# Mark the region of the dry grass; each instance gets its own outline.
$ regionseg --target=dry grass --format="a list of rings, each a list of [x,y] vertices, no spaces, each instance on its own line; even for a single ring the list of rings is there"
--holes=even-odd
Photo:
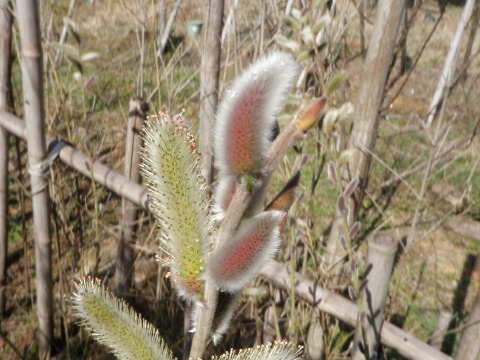
[[[408,235],[415,207],[420,202],[423,213],[418,229],[414,247],[396,262],[388,310],[388,318],[425,341],[430,336],[441,308],[450,305],[455,311],[453,329],[463,323],[478,287],[468,277],[471,260],[480,250],[478,243],[450,232],[441,226],[442,217],[455,215],[453,206],[442,202],[430,189],[435,184],[449,185],[469,197],[469,205],[462,211],[480,220],[480,179],[479,162],[480,144],[477,138],[469,147],[459,146],[439,161],[433,169],[424,198],[419,200],[410,189],[419,192],[425,169],[421,169],[404,178],[411,188],[399,181],[380,187],[394,175],[382,163],[400,173],[409,169],[412,164],[425,162],[431,150],[426,132],[420,128],[418,119],[425,118],[461,9],[449,7],[409,78],[403,75],[388,92],[375,153],[379,160],[374,161],[365,209],[362,212],[363,238],[379,227],[395,228],[400,238]],[[185,0],[175,23],[173,36],[182,38],[176,49],[170,50],[155,70],[156,35],[151,1],[104,1],[78,2],[72,16],[82,36],[80,52],[97,51],[100,57],[84,66],[83,78],[92,82],[83,89],[73,77],[74,68],[65,59],[54,69],[47,65],[47,118],[49,134],[72,142],[79,149],[121,172],[123,168],[123,152],[129,98],[139,93],[149,99],[154,112],[162,108],[176,112],[184,108],[188,119],[197,127],[200,48],[197,39],[186,38],[186,19],[203,17],[201,2]],[[97,345],[75,326],[69,314],[65,299],[71,291],[69,281],[82,275],[96,253],[95,242],[100,244],[100,275],[108,280],[119,229],[120,198],[101,188],[96,187],[100,214],[95,216],[93,185],[57,163],[52,172],[55,240],[54,257],[57,359],[97,359],[105,357],[105,350]],[[26,192],[24,204],[20,195],[27,185],[25,169],[19,169],[16,161],[26,162],[25,145],[21,144],[19,154],[12,145],[9,271],[7,314],[1,325],[3,334],[26,359],[36,356],[36,320],[31,207]],[[312,174],[327,146],[319,132],[308,137],[302,147],[310,155],[301,179],[300,192],[307,196],[293,207],[294,219],[283,233],[287,244],[293,235],[305,254],[299,260],[298,269],[328,286],[327,274],[320,273],[323,245],[335,204],[334,190],[323,173],[317,186],[314,198],[309,198]],[[153,257],[157,250],[154,227],[148,215],[142,215],[139,233],[137,271],[134,303],[143,314],[156,325],[177,354],[182,355],[183,335],[183,304],[179,304]],[[272,39],[285,3],[268,1],[266,9],[264,33],[260,33],[260,5],[241,2],[223,53],[221,89],[256,57],[276,46]],[[447,104],[443,122],[450,124],[447,144],[468,135],[480,115],[479,95],[480,41],[477,37],[467,79],[457,83]],[[239,312],[229,333],[217,352],[260,342],[264,312],[270,303],[273,289],[258,280],[243,296]],[[349,4],[348,12],[351,16],[346,33],[347,53],[334,65],[323,72],[325,80],[340,70],[347,74],[348,82],[330,97],[331,105],[354,100],[361,76],[362,58],[359,54],[358,18]],[[42,1],[45,48],[50,57],[55,57],[55,49],[46,42],[58,39],[69,2]],[[436,1],[426,1],[414,22],[408,38],[408,54],[414,59],[434,26],[424,18],[427,12],[439,17]],[[305,304],[297,303],[296,332],[288,334],[292,304],[283,300],[278,321],[281,334],[304,342],[313,310]],[[273,183],[278,188],[299,165],[302,156],[292,153],[281,166]],[[328,334],[329,358],[335,358],[344,350],[348,329]],[[14,81],[17,104],[21,104],[21,85],[18,60],[14,67]],[[18,355],[0,338],[1,359],[15,359]],[[452,351],[458,335],[453,331],[445,350]],[[322,153],[315,155],[316,140],[322,143]],[[282,261],[290,258],[287,250],[278,255]],[[358,251],[361,259],[367,252],[363,244]],[[384,358],[399,358],[386,349]],[[226,15],[234,2],[227,0]],[[372,22],[374,13],[371,9],[367,16]],[[390,77],[397,76],[398,63]],[[166,1],[170,9],[174,1]],[[22,216],[28,224],[23,228]],[[367,24],[367,36],[372,29]],[[74,44],[70,36],[66,43]]]

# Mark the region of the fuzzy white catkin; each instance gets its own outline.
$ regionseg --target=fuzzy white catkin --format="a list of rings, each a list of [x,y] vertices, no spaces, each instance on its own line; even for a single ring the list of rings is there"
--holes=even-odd
[[[223,291],[234,292],[242,290],[259,272],[266,262],[272,258],[278,249],[279,243],[279,231],[278,224],[285,213],[278,211],[269,211],[261,213],[254,218],[245,220],[240,224],[239,228],[233,238],[228,240],[210,256],[207,263],[206,276],[211,281]]]
[[[116,298],[104,289],[99,280],[91,278],[86,278],[75,284],[75,292],[71,300],[73,314],[81,320],[81,324],[87,328],[99,342],[109,347],[118,359],[129,360],[174,360],[173,356],[155,328],[143,319],[122,300]]]
[[[204,283],[202,279],[205,260],[211,250],[211,242],[210,231],[213,226],[209,210],[209,204],[206,193],[206,186],[201,173],[201,168],[194,138],[183,116],[179,115],[172,116],[163,113],[147,120],[144,133],[145,145],[141,152],[143,162],[141,166],[142,175],[147,186],[147,191],[151,199],[150,208],[159,222],[161,233],[160,237],[162,250],[168,254],[172,281],[179,295],[186,299],[194,301],[198,300]]]
[[[219,105],[214,128],[214,152],[216,165],[222,172],[238,175],[255,172],[261,169],[270,143],[269,137],[275,118],[282,106],[288,91],[297,72],[297,64],[292,55],[284,52],[273,52],[253,63],[241,76],[236,79],[232,86],[228,87]]]

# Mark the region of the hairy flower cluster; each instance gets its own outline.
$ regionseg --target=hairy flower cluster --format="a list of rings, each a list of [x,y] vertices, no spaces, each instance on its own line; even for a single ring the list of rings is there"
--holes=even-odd
[[[264,212],[251,219],[244,220],[241,224],[235,235],[232,239],[227,239],[225,243],[210,257],[207,268],[207,278],[211,279],[220,289],[231,292],[235,292],[244,288],[253,277],[257,275],[266,261],[270,260],[275,253],[279,245],[279,235],[278,224],[284,213],[277,211],[271,211],[269,212]]]
[[[226,91],[218,109],[214,132],[215,137],[214,148],[216,165],[222,173],[240,175],[257,172],[262,168],[270,142],[270,133],[274,123],[275,117],[283,104],[286,94],[292,83],[297,69],[297,64],[290,54],[279,52],[274,52],[260,59],[246,70]]]
[[[144,137],[145,143],[142,153],[143,163],[141,168],[150,199],[150,207],[159,222],[161,233],[162,249],[170,256],[169,265],[171,269],[171,276],[178,293],[186,299],[198,300],[203,288],[203,282],[201,278],[205,265],[206,258],[211,249],[210,233],[212,225],[209,212],[209,203],[207,199],[205,182],[201,176],[199,160],[195,141],[182,115],[171,116],[163,113],[157,116],[149,118],[145,127]]]
[[[109,347],[119,359],[140,360],[174,360],[173,355],[164,342],[155,328],[143,319],[128,306],[124,301],[114,297],[102,286],[100,280],[89,277],[85,278],[74,284],[75,292],[72,298],[72,309],[75,316],[81,318],[81,324],[91,331],[95,338],[101,343]]]

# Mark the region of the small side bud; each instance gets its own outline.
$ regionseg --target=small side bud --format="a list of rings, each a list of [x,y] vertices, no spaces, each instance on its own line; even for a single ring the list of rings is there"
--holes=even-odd
[[[338,180],[337,175],[336,166],[334,162],[332,161],[330,161],[328,165],[328,176],[335,185],[337,181]]]
[[[315,125],[320,117],[321,112],[327,100],[327,97],[321,97],[308,106],[305,110],[301,110],[297,118],[296,123],[297,127],[304,133],[305,133],[311,128]]]
[[[351,239],[355,238],[355,237],[361,228],[361,226],[360,222],[356,221],[351,227],[349,231],[349,238]]]
[[[330,137],[333,135],[334,126],[336,121],[338,117],[338,110],[336,109],[330,109],[326,114],[323,123],[323,128],[326,135]]]
[[[350,285],[348,288],[348,290],[349,296],[352,301],[356,301],[357,300],[357,296],[355,291],[353,287],[353,286]]]
[[[341,247],[342,247],[342,250],[346,252],[347,250],[347,244],[345,235],[341,234],[339,239]]]
[[[344,103],[338,110],[338,116],[340,121],[346,121],[352,114],[353,116],[354,110],[353,105],[350,103]]]
[[[360,295],[365,288],[368,283],[368,279],[363,279],[359,287],[358,293],[359,291]]]
[[[348,211],[346,204],[346,201],[344,196],[343,195],[339,195],[337,199],[337,206],[340,212],[345,213],[349,212]]]
[[[356,273],[357,271],[357,267],[355,259],[352,259],[350,262],[350,269],[351,273]]]
[[[366,324],[365,323],[365,321],[367,317],[367,313],[363,310],[360,315],[360,320],[362,325]]]
[[[343,193],[343,195],[345,198],[346,199],[350,198],[350,197],[358,186],[360,181],[358,177],[354,177],[346,187]]]

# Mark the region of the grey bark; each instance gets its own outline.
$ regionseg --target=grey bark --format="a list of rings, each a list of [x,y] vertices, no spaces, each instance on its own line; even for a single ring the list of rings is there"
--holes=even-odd
[[[39,355],[41,359],[49,358],[53,332],[53,302],[52,279],[52,259],[50,217],[50,203],[48,191],[48,174],[38,168],[45,158],[47,153],[45,131],[45,121],[43,89],[43,73],[39,5],[37,1],[17,0],[16,5],[21,44],[22,79],[24,95],[24,113],[27,136],[29,167],[31,182],[35,242],[36,276],[37,302],[37,311],[39,326],[38,334],[39,338]]]

